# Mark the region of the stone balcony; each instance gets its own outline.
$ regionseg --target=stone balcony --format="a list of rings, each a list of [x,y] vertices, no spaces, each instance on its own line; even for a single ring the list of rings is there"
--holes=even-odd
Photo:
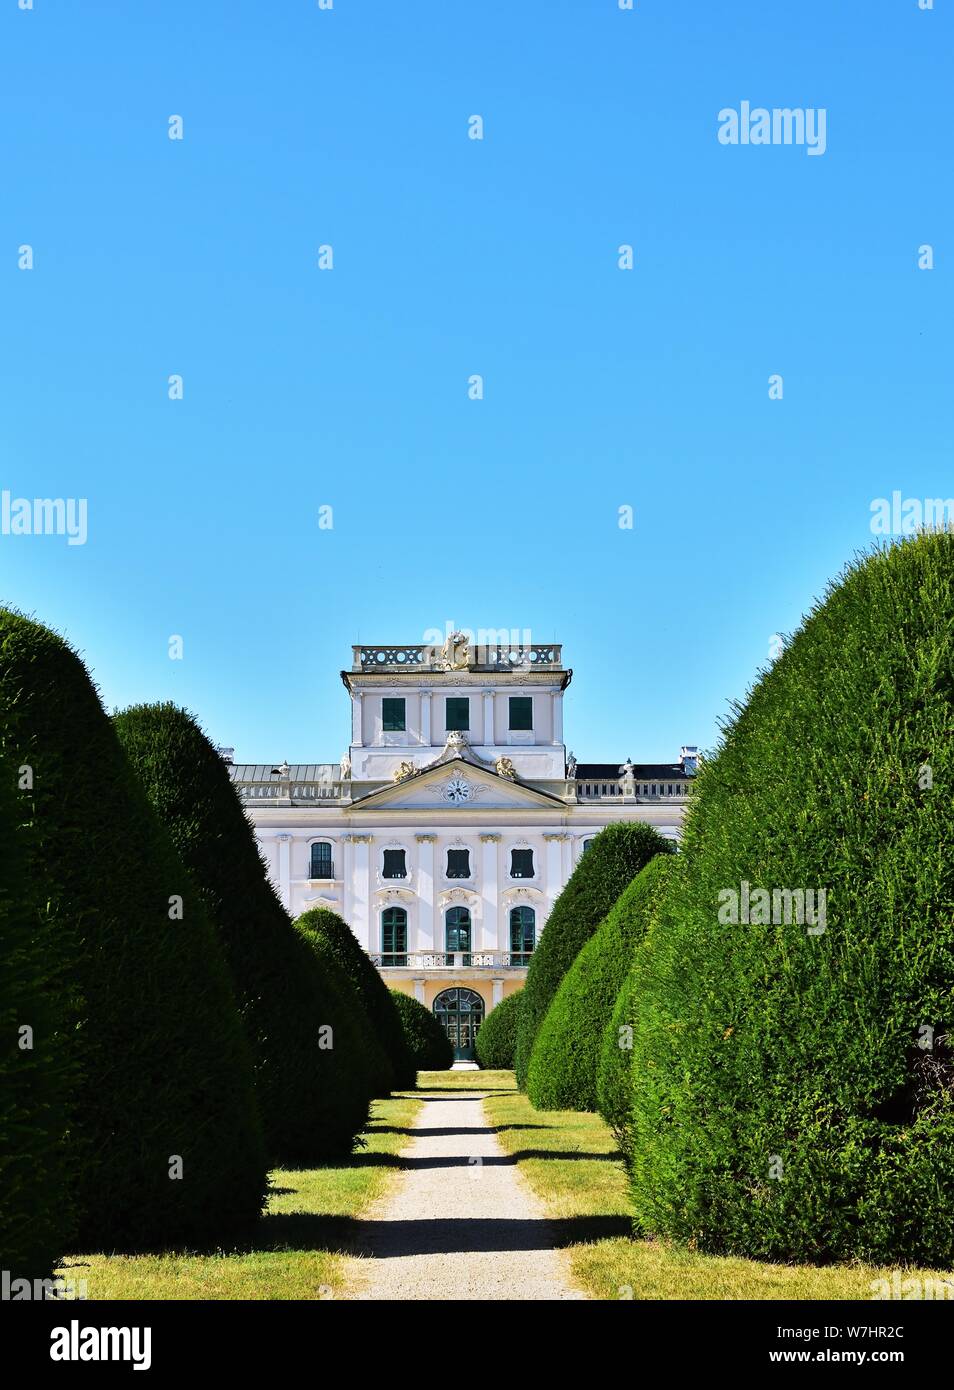
[[[526,971],[530,958],[529,954],[517,954],[475,950],[467,953],[429,952],[414,952],[399,954],[372,954],[370,958],[375,966],[384,973],[393,970],[404,972],[446,971],[479,969],[494,971]]]

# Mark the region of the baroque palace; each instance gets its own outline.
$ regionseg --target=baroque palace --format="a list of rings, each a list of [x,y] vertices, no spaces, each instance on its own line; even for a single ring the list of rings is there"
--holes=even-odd
[[[330,908],[346,919],[390,986],[414,995],[442,1020],[461,1059],[471,1058],[474,1034],[486,1011],[523,984],[527,965],[554,901],[598,830],[621,819],[649,822],[670,838],[678,835],[699,753],[686,746],[674,764],[579,764],[563,743],[563,696],[572,678],[559,645],[476,645],[463,633],[453,633],[442,646],[354,646],[351,669],[340,673],[352,705],[351,742],[339,764],[231,765],[232,778],[251,819],[279,896],[293,916],[318,905]]]

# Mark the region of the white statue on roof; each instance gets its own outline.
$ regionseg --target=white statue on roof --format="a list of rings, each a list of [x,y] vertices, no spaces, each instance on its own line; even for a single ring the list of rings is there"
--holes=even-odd
[[[445,641],[442,648],[440,660],[438,664],[441,669],[448,671],[468,669],[469,661],[469,638],[467,633],[458,631],[450,634]]]
[[[572,780],[576,778],[577,768],[577,760],[575,754],[571,750],[567,764],[567,779]]]

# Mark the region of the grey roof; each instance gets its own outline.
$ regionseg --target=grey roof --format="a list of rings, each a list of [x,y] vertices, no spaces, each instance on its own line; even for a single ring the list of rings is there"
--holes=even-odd
[[[692,780],[691,774],[687,774],[680,764],[633,764],[633,776],[635,781],[667,781]],[[617,780],[622,774],[622,764],[611,764],[601,763],[597,764],[579,763],[576,770],[576,781],[599,780]]]
[[[232,779],[238,781],[282,781],[277,771],[280,765],[280,761],[272,764],[256,765],[232,763],[229,768]],[[289,765],[288,780],[300,782],[327,780],[330,775],[337,777],[339,772],[339,763],[305,764]]]

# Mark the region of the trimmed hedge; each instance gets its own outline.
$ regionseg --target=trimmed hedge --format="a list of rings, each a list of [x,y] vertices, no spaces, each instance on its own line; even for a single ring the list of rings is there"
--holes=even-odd
[[[684,831],[684,868],[674,879],[635,971],[639,1008],[633,1060],[633,1195],[642,1228],[711,1251],[775,1260],[858,1260],[949,1268],[954,1257],[954,854],[954,649],[954,534],[927,533],[864,557],[834,583],[725,729],[717,757],[705,765]],[[768,903],[775,918],[792,916],[781,891],[826,891],[825,920],[764,923],[759,889],[780,894]]]
[[[649,900],[643,902],[640,917],[642,933],[631,951],[624,976],[601,1040],[597,1064],[596,1093],[597,1109],[614,1134],[625,1162],[629,1164],[631,1157],[632,1080],[631,1066],[638,999],[635,988],[634,962],[646,948],[663,892],[670,891],[669,880],[682,866],[678,855],[654,859],[634,881],[633,888],[649,875]]]
[[[530,1059],[536,1036],[558,987],[579,952],[631,880],[655,854],[671,851],[673,845],[650,826],[636,823],[616,823],[599,832],[588,851],[584,853],[556,901],[530,961],[518,1025],[515,1065],[518,1087],[526,1089]]]
[[[392,1069],[374,1028],[362,998],[352,978],[346,972],[330,944],[328,936],[309,927],[306,915],[295,920],[295,928],[319,963],[322,976],[334,985],[347,1017],[347,1030],[345,1042],[349,1055],[353,1055],[362,1073],[364,1093],[368,1099],[390,1095],[388,1084],[392,1074]]]
[[[446,1032],[433,1013],[415,998],[402,992],[392,989],[390,993],[400,1016],[406,1043],[419,1070],[449,1070],[454,1063],[454,1049]]]
[[[53,632],[13,612],[0,609],[0,727],[17,763],[33,767],[33,820],[37,844],[31,867],[52,933],[55,965],[65,985],[81,999],[79,1022],[68,1041],[83,1073],[71,1096],[69,1143],[79,1217],[76,1248],[125,1250],[222,1243],[243,1236],[261,1212],[266,1185],[266,1167],[248,1052],[225,964],[197,893],[127,761],[80,658]]]
[[[518,1021],[523,993],[522,989],[507,996],[486,1015],[478,1031],[475,1042],[476,1057],[482,1068],[490,1070],[511,1070],[514,1065]]]
[[[624,890],[589,941],[585,943],[558,988],[539,1031],[532,1052],[526,1091],[533,1105],[539,1109],[593,1111],[597,1110],[597,1078],[603,1037],[621,987],[631,965],[634,951],[645,932],[673,855],[664,852],[651,859]]]
[[[632,1158],[632,1082],[631,1069],[637,1001],[635,969],[631,967],[624,979],[603,1037],[597,1076],[597,1109],[614,1135],[625,1164],[628,1169]],[[645,941],[637,947],[636,955],[647,948]]]
[[[354,1031],[354,1002],[340,996],[340,984],[323,971],[315,953],[296,930],[269,881],[254,834],[231,781],[228,768],[191,715],[171,704],[134,706],[113,717],[118,736],[155,809],[172,836],[218,934],[232,978],[254,1065],[256,1090],[270,1163],[300,1166],[349,1153],[367,1120],[370,1093],[369,1067]]]
[[[387,986],[346,922],[331,910],[319,908],[308,911],[298,919],[300,926],[324,939],[324,948],[349,977],[356,989],[386,1058],[392,1068],[390,1078],[382,1078],[380,1095],[387,1095],[391,1087],[400,1090],[413,1089],[416,1084],[416,1066],[405,1041],[402,1023]]]
[[[67,1163],[65,1145],[67,1088],[78,1080],[69,1065],[64,1035],[73,1021],[70,997],[50,976],[54,958],[53,923],[41,918],[29,862],[36,845],[28,823],[32,808],[28,777],[4,750],[0,750],[0,1047],[0,1263],[13,1279],[49,1278],[71,1232],[74,1176]]]

